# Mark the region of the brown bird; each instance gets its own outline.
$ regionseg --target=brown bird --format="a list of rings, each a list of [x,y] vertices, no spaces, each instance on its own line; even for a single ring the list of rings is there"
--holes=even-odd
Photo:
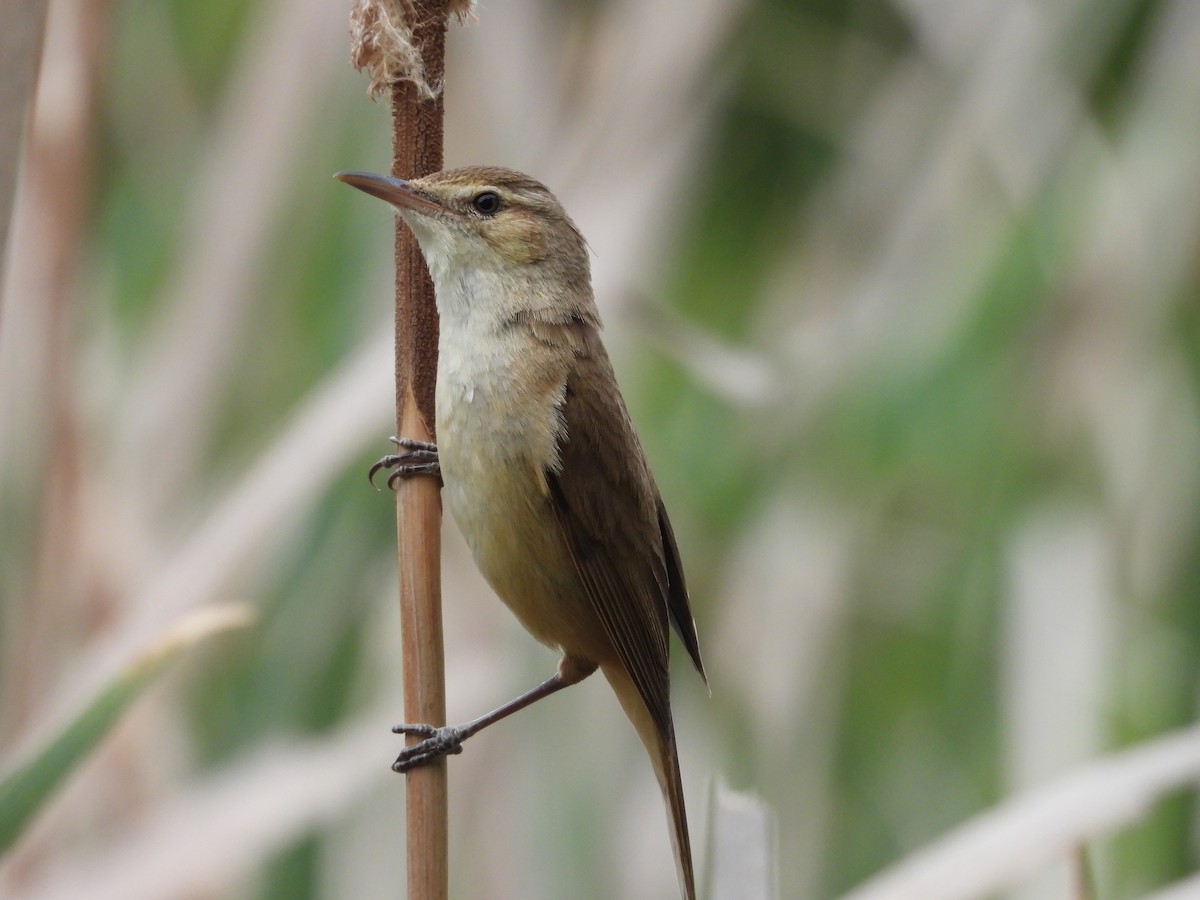
[[[553,194],[537,180],[506,168],[474,167],[446,171],[410,181],[365,173],[338,173],[337,178],[393,205],[416,236],[432,276],[440,319],[436,401],[437,446],[397,438],[405,452],[384,458],[373,470],[392,468],[390,478],[441,471],[446,502],[486,580],[533,636],[562,653],[556,673],[540,686],[483,717],[460,726],[405,725],[396,729],[425,739],[406,748],[394,765],[400,772],[461,748],[461,742],[482,728],[601,669],[649,753],[666,800],[681,891],[686,900],[695,900],[695,881],[669,694],[669,626],[675,630],[703,679],[704,671],[678,550],[667,513],[624,404],[601,338],[585,240]]]

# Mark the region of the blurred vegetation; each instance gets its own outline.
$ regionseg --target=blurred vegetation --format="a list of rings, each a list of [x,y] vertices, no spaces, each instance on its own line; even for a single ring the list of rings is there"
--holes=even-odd
[[[447,162],[512,164],[549,182],[587,233],[617,369],[679,533],[712,682],[712,700],[680,664],[675,709],[694,832],[703,833],[711,778],[759,793],[778,815],[781,897],[834,897],[1015,792],[1194,721],[1200,697],[1200,114],[1200,16],[1192,0],[1024,3],[855,0],[552,3],[531,0],[481,8],[476,25],[451,31]],[[22,896],[306,898],[394,896],[403,862],[402,784],[387,771],[400,704],[392,504],[363,475],[389,435],[390,215],[329,178],[335,170],[387,168],[388,113],[346,64],[345,10],[310,0],[213,4],[96,4],[87,12],[52,1],[39,107],[32,120],[0,330],[0,764],[105,670],[104,650],[166,626],[189,607],[231,598],[253,602],[261,622],[202,654],[110,738],[0,866],[0,893]],[[639,748],[601,684],[586,684],[499,727],[451,762],[454,897],[673,897],[674,886],[659,798]],[[448,524],[445,583],[450,718],[466,719],[536,682],[554,665],[489,596]],[[1090,844],[1100,898],[1138,898],[1197,870],[1196,800],[1192,792],[1156,806],[1134,827]],[[1067,897],[1052,873],[1021,881],[1012,897]],[[84,150],[72,178],[62,178],[64,146]],[[59,194],[76,184],[85,196],[77,210]]]

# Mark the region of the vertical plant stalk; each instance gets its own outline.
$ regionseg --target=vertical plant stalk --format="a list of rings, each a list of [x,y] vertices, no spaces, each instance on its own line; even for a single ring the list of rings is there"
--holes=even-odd
[[[443,83],[446,31],[449,14],[468,15],[470,4],[464,0],[359,0],[351,13],[352,62],[370,76],[373,94],[386,87],[390,95],[393,120],[393,176],[412,179],[443,168]],[[431,477],[400,479],[396,497],[405,715],[407,721],[441,725],[445,723],[444,659],[440,583],[441,501],[438,482]],[[397,217],[395,245],[395,370],[397,435],[425,441],[434,441],[434,392],[436,376],[438,321],[432,284],[414,237]],[[444,758],[408,772],[406,798],[408,899],[413,900],[446,900],[448,893],[448,826],[446,765]]]
[[[441,497],[437,478],[420,477],[400,480],[396,497],[405,716],[406,721],[445,725],[444,659],[440,578]],[[395,319],[397,434],[425,441],[434,441],[434,390],[436,374],[438,321],[432,284],[414,237],[397,216],[395,241],[396,281]],[[443,900],[448,894],[448,827],[446,762],[445,757],[408,772],[406,801],[408,897],[417,900]],[[443,99],[420,99],[416,85],[407,81],[392,86],[393,140],[393,176],[408,178],[429,174],[442,168]],[[444,61],[445,5],[434,1],[426,6],[444,8],[419,17],[430,24],[415,31],[428,70],[440,72]]]
[[[113,614],[112,593],[89,556],[90,541],[85,449],[88,433],[79,393],[80,332],[84,317],[76,282],[87,242],[93,178],[96,117],[102,91],[112,15],[109,2],[61,5],[50,17],[26,141],[23,179],[30,210],[18,224],[28,244],[36,247],[14,268],[21,283],[37,286],[34,296],[5,298],[5,303],[36,303],[44,317],[44,331],[37,361],[38,408],[42,411],[35,439],[44,450],[38,508],[32,519],[31,586],[15,594],[10,623],[15,624],[3,653],[0,743],[38,718],[62,660],[76,653]],[[113,796],[140,796],[140,790],[129,789]]]
[[[8,239],[16,191],[18,166],[28,113],[35,84],[39,49],[42,45],[46,14],[47,0],[35,0],[35,2],[5,3],[0,7],[0,289],[4,287]]]

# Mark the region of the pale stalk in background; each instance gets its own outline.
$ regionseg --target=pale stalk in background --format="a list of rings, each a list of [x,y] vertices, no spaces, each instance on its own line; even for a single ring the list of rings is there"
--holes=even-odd
[[[6,0],[0,8],[0,285],[4,285],[9,229],[16,192],[18,164],[21,156],[21,145],[34,88],[36,62],[43,35],[47,0]],[[0,304],[0,320],[4,310]]]

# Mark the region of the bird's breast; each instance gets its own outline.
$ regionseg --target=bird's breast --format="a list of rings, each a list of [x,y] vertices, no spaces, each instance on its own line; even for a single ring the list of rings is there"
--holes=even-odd
[[[548,644],[585,651],[581,645],[599,630],[585,602],[556,520],[544,472],[558,465],[559,442],[564,438],[562,413],[568,366],[561,355],[525,333],[494,333],[484,341],[447,326],[443,319],[436,393],[437,437],[446,505],[471,549],[476,563],[489,583],[533,635]]]
[[[542,493],[541,469],[557,467],[559,444],[563,437],[562,407],[568,371],[562,360],[532,339],[518,333],[498,333],[483,337],[444,328],[440,342],[436,400],[436,422],[443,473],[449,479],[467,483],[479,490],[487,480],[516,481],[511,487]]]

